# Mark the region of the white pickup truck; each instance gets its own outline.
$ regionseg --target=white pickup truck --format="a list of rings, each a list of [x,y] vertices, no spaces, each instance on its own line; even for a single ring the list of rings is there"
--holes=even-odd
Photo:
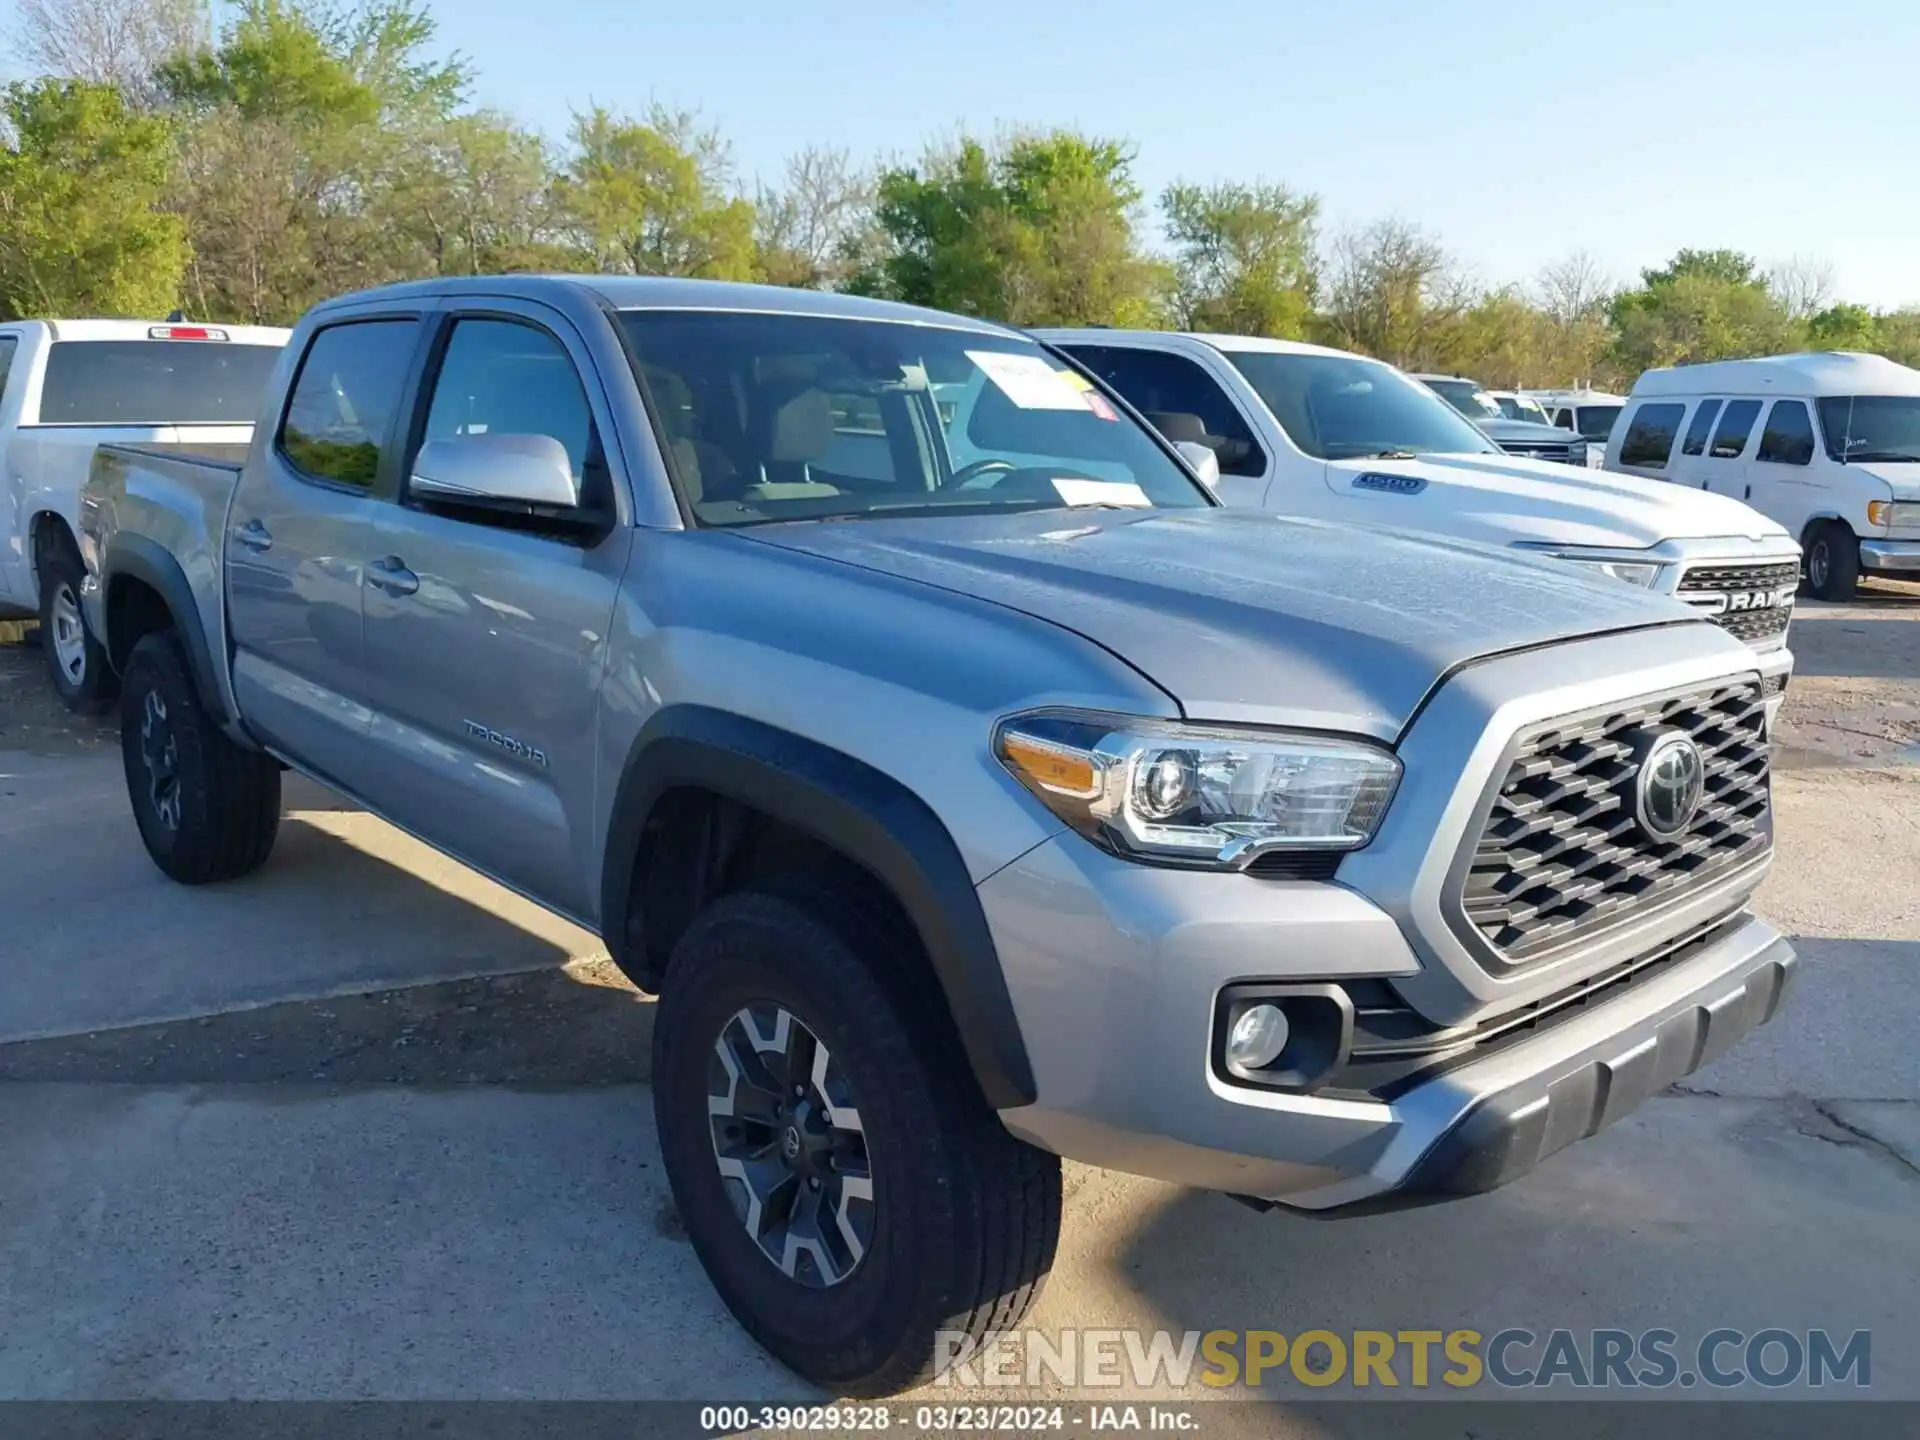
[[[1339,350],[1269,338],[1097,329],[1038,329],[1033,335],[1108,384],[1173,442],[1205,446],[1219,461],[1218,495],[1227,503],[1293,515],[1433,533],[1479,543],[1530,549],[1684,601],[1756,649],[1771,713],[1777,713],[1793,663],[1786,641],[1800,570],[1800,548],[1786,529],[1740,501],[1619,474],[1506,454],[1431,391],[1385,363]]]
[[[241,458],[250,442],[254,416],[290,331],[276,328],[117,320],[30,320],[0,324],[0,616],[38,617],[53,682],[66,705],[77,710],[102,710],[114,695],[114,676],[85,625],[78,597],[84,569],[78,546],[78,503],[96,445],[106,441],[185,447],[198,452]]]

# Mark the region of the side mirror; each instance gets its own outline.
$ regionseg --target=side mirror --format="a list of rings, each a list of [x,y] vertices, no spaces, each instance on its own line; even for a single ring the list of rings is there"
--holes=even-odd
[[[1221,478],[1221,474],[1218,456],[1210,446],[1191,441],[1177,442],[1174,447],[1202,483],[1211,491],[1217,491]]]
[[[414,462],[409,491],[417,497],[457,502],[501,503],[572,509],[581,505],[581,491],[565,447],[555,438],[541,434],[509,433],[480,433],[430,440],[422,445]]]

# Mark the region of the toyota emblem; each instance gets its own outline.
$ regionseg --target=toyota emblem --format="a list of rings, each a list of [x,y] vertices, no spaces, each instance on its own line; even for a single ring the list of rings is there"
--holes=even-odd
[[[1634,813],[1639,826],[1655,840],[1670,841],[1684,833],[1696,814],[1704,792],[1704,757],[1691,737],[1677,730],[1655,734],[1639,767],[1634,786]]]

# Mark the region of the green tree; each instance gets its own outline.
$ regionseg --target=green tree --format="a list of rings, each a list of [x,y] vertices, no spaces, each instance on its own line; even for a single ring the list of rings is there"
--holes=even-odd
[[[1013,137],[991,149],[971,137],[926,157],[918,167],[889,169],[879,180],[876,219],[886,252],[848,283],[855,290],[1019,324],[1152,324],[1162,317],[1167,269],[1144,254],[1136,231],[1141,192],[1131,176],[1132,150],[1118,142],[1058,131]]]
[[[1730,250],[1681,250],[1667,266],[1642,271],[1643,287],[1616,295],[1610,310],[1615,332],[1611,355],[1623,374],[1635,375],[1649,368],[1790,351],[1802,343],[1803,330],[1768,286],[1751,258]]]
[[[9,315],[163,315],[174,306],[188,252],[186,229],[179,217],[157,210],[169,173],[170,137],[163,119],[131,110],[115,87],[86,81],[46,79],[6,86],[0,106],[12,139],[0,148],[0,310]]]
[[[1899,363],[1920,369],[1920,308],[1906,308],[1900,310],[1882,313],[1876,317],[1874,350]]]
[[[1175,183],[1164,190],[1160,202],[1166,235],[1174,250],[1173,318],[1184,329],[1292,338],[1304,337],[1311,320],[1317,284],[1317,197],[1297,194],[1281,184],[1223,182],[1210,185]]]
[[[639,121],[598,107],[574,118],[572,151],[558,183],[557,196],[578,246],[594,269],[627,273],[733,280],[754,279],[756,264],[753,206],[731,190],[730,155],[717,131],[700,125],[692,114],[655,106]]]
[[[1870,351],[1876,348],[1878,326],[1875,315],[1863,305],[1842,303],[1828,307],[1811,316],[1807,322],[1807,344],[1813,350],[1837,350]]]
[[[381,0],[347,11],[277,0],[246,0],[211,49],[164,65],[159,76],[181,130],[179,177],[171,201],[188,222],[195,252],[184,289],[194,313],[284,324],[327,295],[426,272],[419,226],[405,223],[426,208],[437,214],[460,208],[452,198],[421,207],[417,183],[449,149],[464,152],[465,136],[447,134],[468,80],[463,60],[433,56],[434,25],[429,13],[405,0]],[[415,202],[403,215],[398,209],[403,192]]]

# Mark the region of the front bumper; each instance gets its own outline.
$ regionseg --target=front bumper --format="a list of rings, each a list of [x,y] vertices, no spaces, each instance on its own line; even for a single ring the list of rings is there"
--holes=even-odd
[[[1105,955],[1125,965],[1145,941],[1187,984],[1144,996],[1123,979],[1107,993],[1060,994],[1061,971],[1032,955],[1041,984],[1015,991],[1024,1029],[1046,1043],[1030,1045],[1040,1079],[1040,1103],[1000,1113],[1004,1124],[1023,1139],[1084,1163],[1317,1212],[1372,1211],[1488,1190],[1516,1179],[1559,1150],[1610,1125],[1659,1091],[1710,1061],[1775,1014],[1798,962],[1788,943],[1764,921],[1741,914],[1660,972],[1477,1058],[1468,1057],[1382,1100],[1291,1094],[1225,1081],[1204,1061],[1204,1042],[1219,984],[1246,971],[1229,959],[1240,920],[1230,915],[1152,936],[1122,924]],[[1298,946],[1336,974],[1380,943],[1373,974],[1410,960],[1390,920],[1360,897],[1332,885],[1276,882],[1290,911],[1303,917]],[[1055,922],[1085,920],[1056,888],[1062,845],[1082,846],[1077,837],[1062,837],[981,888],[997,935],[1033,919],[1029,906],[1052,903]],[[1287,946],[1270,963],[1300,963]]]
[[[1920,574],[1920,540],[1869,539],[1860,542],[1859,550],[1862,567],[1871,571],[1900,575]]]

